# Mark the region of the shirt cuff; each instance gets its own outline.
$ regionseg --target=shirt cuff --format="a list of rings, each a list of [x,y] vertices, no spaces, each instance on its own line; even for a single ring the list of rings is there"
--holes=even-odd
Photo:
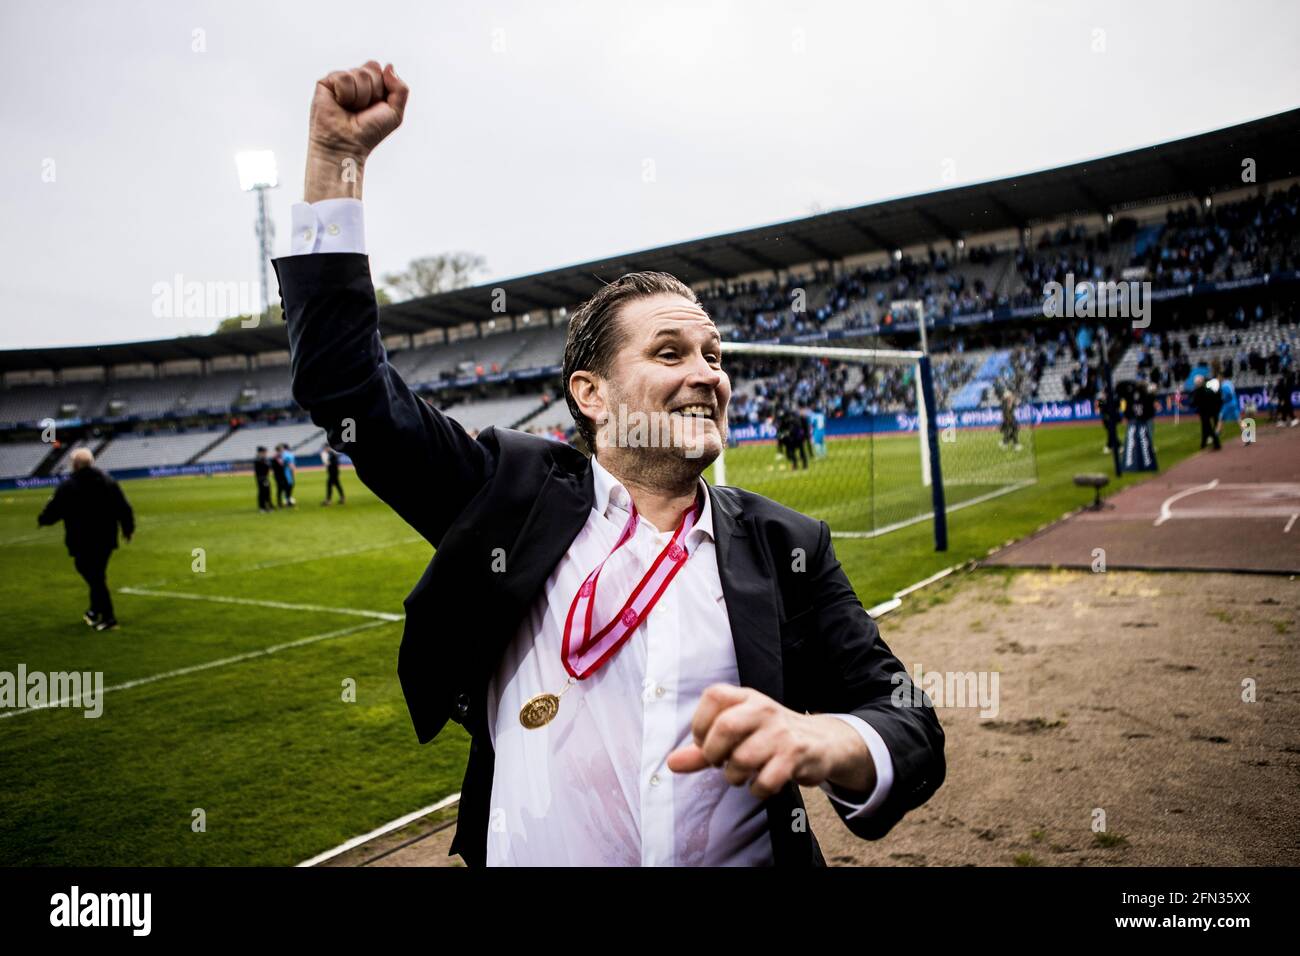
[[[333,198],[312,203],[300,202],[292,205],[291,255],[319,253],[365,253],[363,205],[360,200],[349,198]]]
[[[861,793],[853,793],[835,787],[824,780],[820,785],[830,799],[849,809],[846,818],[866,817],[875,812],[886,800],[892,787],[894,772],[892,758],[884,741],[876,730],[861,718],[850,714],[828,714],[847,723],[859,732],[868,748],[876,768],[876,785],[864,802]]]

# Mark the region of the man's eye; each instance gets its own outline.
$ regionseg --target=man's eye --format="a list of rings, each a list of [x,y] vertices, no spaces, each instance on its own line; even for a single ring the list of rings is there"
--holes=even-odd
[[[664,350],[659,353],[659,357],[675,357],[677,353],[673,350]]]

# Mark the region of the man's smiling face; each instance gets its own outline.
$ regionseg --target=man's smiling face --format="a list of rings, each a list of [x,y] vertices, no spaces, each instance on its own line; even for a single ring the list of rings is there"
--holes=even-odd
[[[605,447],[616,443],[621,418],[639,413],[653,419],[668,420],[669,436],[660,436],[659,447],[636,449],[639,453],[693,460],[702,470],[722,453],[732,384],[722,368],[721,339],[713,322],[701,307],[680,295],[664,293],[627,302],[618,313],[622,341],[601,389],[610,426],[606,426]]]

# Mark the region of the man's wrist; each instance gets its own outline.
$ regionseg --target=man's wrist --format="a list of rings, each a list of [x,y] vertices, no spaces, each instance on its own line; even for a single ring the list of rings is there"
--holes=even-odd
[[[843,790],[858,793],[870,793],[876,786],[876,772],[875,763],[868,747],[856,729],[837,717],[825,714],[819,714],[812,717],[823,723],[833,742],[831,748],[830,771],[827,776],[827,782]]]
[[[310,203],[328,199],[344,198],[361,199],[364,167],[367,156],[360,154],[349,154],[340,150],[321,147],[311,144],[308,149],[304,190],[304,201]]]

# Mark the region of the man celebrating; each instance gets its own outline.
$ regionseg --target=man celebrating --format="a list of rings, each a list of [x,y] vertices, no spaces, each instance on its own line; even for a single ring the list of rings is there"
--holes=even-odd
[[[38,525],[45,526],[64,521],[65,543],[76,569],[90,588],[90,606],[83,616],[84,622],[101,632],[118,627],[106,579],[106,569],[113,550],[118,546],[118,526],[129,543],[135,530],[133,512],[118,484],[104,472],[93,466],[93,453],[85,447],[75,449],[71,456],[72,473],[58,487],[38,518]]]
[[[508,429],[488,428],[475,438],[413,394],[385,358],[362,230],[361,193],[368,154],[402,121],[409,90],[393,69],[374,62],[319,80],[312,105],[304,202],[294,206],[293,255],[275,261],[291,342],[294,397],[353,461],[360,479],[436,547],[436,556],[410,597],[397,669],[418,738],[427,743],[452,719],[466,727],[472,742],[453,847],[471,865],[824,865],[797,786],[821,786],[852,833],[875,840],[934,793],[944,779],[943,734],[931,706],[895,706],[913,700],[912,684],[864,611],[834,554],[827,525],[740,489],[709,486],[700,475],[722,450],[731,390],[717,329],[688,286],[663,273],[630,273],[601,289],[571,316],[564,356],[565,399],[592,457],[568,445]],[[635,415],[667,423],[665,440],[629,447],[626,424]]]

